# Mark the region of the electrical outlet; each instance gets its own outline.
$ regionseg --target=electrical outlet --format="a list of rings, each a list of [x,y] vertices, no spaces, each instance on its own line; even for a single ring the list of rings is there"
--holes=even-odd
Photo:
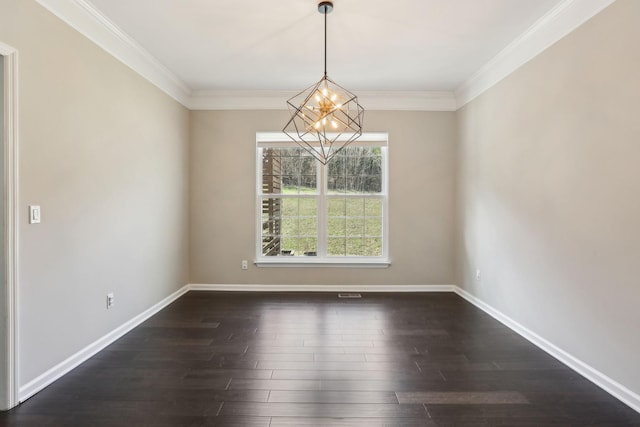
[[[246,260],[242,260],[241,265],[241,269],[243,270],[247,270],[248,268],[248,261]]]
[[[115,298],[114,293],[108,293],[106,297],[106,303],[107,309],[111,309],[115,303]]]
[[[481,273],[480,269],[477,269],[476,272],[476,281],[481,281]]]

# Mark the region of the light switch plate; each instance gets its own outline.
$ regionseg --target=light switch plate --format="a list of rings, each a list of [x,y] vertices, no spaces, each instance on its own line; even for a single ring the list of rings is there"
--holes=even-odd
[[[37,224],[41,222],[41,213],[40,206],[38,205],[30,205],[29,208],[29,223],[32,224]]]

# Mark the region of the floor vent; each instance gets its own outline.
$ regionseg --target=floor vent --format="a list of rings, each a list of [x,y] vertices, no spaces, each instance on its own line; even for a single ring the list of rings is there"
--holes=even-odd
[[[345,299],[349,298],[353,299],[354,298],[361,298],[361,294],[359,293],[339,293],[338,296],[338,298],[345,298]]]

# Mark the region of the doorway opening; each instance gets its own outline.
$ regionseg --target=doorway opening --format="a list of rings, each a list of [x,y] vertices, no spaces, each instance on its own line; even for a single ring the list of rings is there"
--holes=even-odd
[[[17,51],[9,46],[0,42],[0,148],[0,188],[2,192],[0,203],[0,370],[0,410],[10,409],[19,403],[18,390],[18,382],[17,311],[18,307],[17,268],[17,223],[18,219],[17,154],[18,129],[17,122]]]

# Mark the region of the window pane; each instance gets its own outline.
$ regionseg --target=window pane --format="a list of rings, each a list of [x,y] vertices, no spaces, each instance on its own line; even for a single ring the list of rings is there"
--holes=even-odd
[[[339,152],[334,159],[328,163],[328,176],[333,177],[340,176],[344,176],[346,173],[346,163],[343,161],[336,161],[339,159],[344,158]],[[344,152],[347,148],[342,151]]]
[[[365,198],[365,216],[382,216],[382,199],[378,198]]]
[[[297,216],[317,217],[317,203],[316,198],[312,197],[311,198],[305,197],[284,197],[282,200],[282,211],[284,216]]]
[[[282,162],[282,166],[283,174],[290,179],[284,182],[285,193],[316,193],[316,166],[314,158],[301,148],[290,148],[288,149],[283,149]]]
[[[301,148],[263,148],[262,163],[263,174],[262,179],[262,192],[272,194],[282,194],[315,193],[317,184],[316,165],[314,159],[306,151]]]
[[[305,256],[317,256],[317,238],[299,238],[299,245],[300,255]]]
[[[318,231],[317,212],[317,202],[315,198],[301,197],[284,197],[265,198],[262,201],[262,256],[304,256],[306,252],[317,252],[317,235]]]
[[[365,222],[364,218],[352,218],[350,217],[346,219],[346,236],[364,236],[364,226]]]
[[[344,238],[346,235],[346,210],[347,202],[345,198],[339,197],[341,198],[330,198],[328,204],[327,235],[333,237],[340,237]],[[342,242],[340,252],[344,253],[344,242]]]
[[[262,212],[261,220],[262,228],[261,232],[262,254],[264,256],[275,256],[279,254],[281,249],[281,232],[282,206],[281,199],[277,198],[266,198],[262,200],[261,206]]]
[[[298,241],[299,239],[296,237],[282,237],[281,254],[283,256],[292,256],[297,255]]]
[[[329,194],[339,194],[345,192],[346,184],[346,176],[328,176],[328,190]]]
[[[262,193],[277,194],[281,193],[282,182],[281,171],[281,167],[280,150],[278,149],[264,148],[262,154]]]
[[[328,186],[329,194],[348,193],[380,193],[382,190],[382,153],[380,147],[363,147],[351,146],[345,148],[329,163],[328,172]]]
[[[361,197],[346,196],[340,197],[330,197],[329,202],[328,222],[329,250],[328,255],[337,256],[381,256],[382,252],[382,198],[378,196],[372,197],[365,196]]]
[[[282,186],[283,188],[281,192],[287,194],[298,193],[298,189],[300,185],[300,177],[295,175],[282,175]]]
[[[282,256],[314,256],[313,253],[317,253],[317,239],[314,237],[308,238],[310,237],[301,238],[303,237],[283,237],[282,242]]]
[[[299,233],[299,218],[295,217],[283,217],[282,220],[282,236],[297,236]]]
[[[356,198],[346,198],[346,216],[352,217],[357,216],[364,216],[365,208],[365,199],[360,197]]]
[[[336,216],[346,216],[346,200],[343,198],[335,198],[333,197],[328,200],[328,209],[329,217]]]
[[[346,234],[346,223],[344,217],[328,217],[328,235],[332,237],[344,237]]]
[[[382,256],[382,238],[365,238],[365,256]]]
[[[299,217],[299,235],[302,236],[313,237],[317,236],[317,217]]]
[[[327,246],[328,244],[327,250],[329,256],[346,256],[346,240],[344,237],[340,238],[336,237],[330,237],[327,241]]]
[[[376,237],[382,237],[382,218],[366,218],[365,223],[365,236]]]
[[[361,180],[363,189],[362,192],[367,193],[380,193],[382,190],[382,179],[381,175],[361,175],[360,180]]]
[[[317,176],[314,170],[312,174],[301,175],[300,180],[300,192],[307,193],[316,193],[316,188]]]
[[[365,252],[364,243],[364,238],[346,238],[346,256],[363,256]]]
[[[359,175],[350,175],[346,177],[347,189],[346,193],[360,193],[365,192],[364,185],[363,181]]]

